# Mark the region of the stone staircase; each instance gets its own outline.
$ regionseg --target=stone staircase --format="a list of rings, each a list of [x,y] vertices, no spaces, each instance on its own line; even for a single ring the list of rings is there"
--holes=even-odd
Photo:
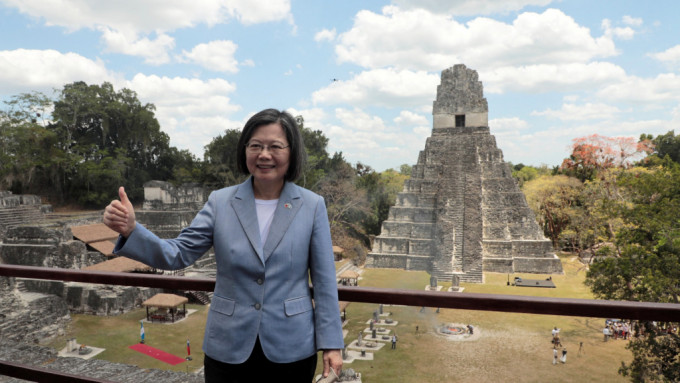
[[[185,291],[185,295],[191,300],[199,302],[204,305],[209,305],[211,302],[212,293],[207,292],[203,291]]]
[[[28,223],[40,222],[44,217],[40,205],[20,205],[15,207],[6,207],[4,208],[0,207],[0,239],[2,239],[9,228]]]

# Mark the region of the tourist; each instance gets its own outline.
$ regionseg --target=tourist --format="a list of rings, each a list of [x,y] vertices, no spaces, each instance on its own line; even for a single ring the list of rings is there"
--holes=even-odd
[[[562,355],[560,359],[561,363],[565,364],[566,362],[567,355],[567,351],[566,348],[563,348],[562,351]]]
[[[391,341],[391,345],[392,347],[390,348],[395,349],[396,349],[397,338],[396,334],[393,334]]]
[[[556,365],[558,360],[558,351],[556,347],[554,347],[553,350],[553,365]]]
[[[344,346],[338,302],[336,277],[329,223],[323,198],[292,183],[303,171],[306,156],[301,134],[293,117],[289,113],[267,108],[247,120],[240,137],[236,154],[238,170],[251,176],[243,183],[212,192],[207,202],[188,227],[183,229],[176,239],[160,239],[136,221],[134,210],[123,188],[118,189],[120,200],[113,201],[105,209],[103,223],[120,234],[114,253],[134,259],[163,270],[177,270],[189,266],[213,247],[217,264],[217,281],[207,320],[203,346],[206,382],[235,382],[285,379],[311,382],[315,373],[318,349],[323,351],[323,377],[328,376],[331,368],[339,376],[342,364],[341,350]],[[314,289],[314,305],[308,283],[310,276]]]
[[[609,329],[606,325],[603,330],[604,342],[607,342],[609,337]]]
[[[553,327],[555,328],[551,331],[553,338],[558,334],[559,334],[560,331],[561,330],[556,327]]]

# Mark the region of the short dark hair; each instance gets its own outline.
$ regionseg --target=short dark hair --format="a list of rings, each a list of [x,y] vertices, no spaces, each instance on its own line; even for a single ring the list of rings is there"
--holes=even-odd
[[[275,109],[265,109],[252,116],[246,123],[239,139],[237,153],[237,166],[240,172],[247,175],[250,174],[246,162],[246,146],[256,129],[262,126],[274,123],[279,123],[284,131],[290,148],[289,166],[284,179],[293,182],[299,178],[303,172],[306,161],[306,152],[302,136],[295,118],[288,112]]]

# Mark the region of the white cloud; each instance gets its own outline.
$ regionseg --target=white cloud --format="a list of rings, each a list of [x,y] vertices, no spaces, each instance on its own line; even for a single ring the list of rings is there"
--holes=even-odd
[[[328,116],[324,109],[320,108],[302,109],[290,108],[286,110],[294,116],[302,116],[304,120],[304,126],[309,129],[316,130],[325,130],[324,128],[327,126]]]
[[[58,0],[4,0],[5,5],[16,9],[22,13],[43,20],[46,25],[62,27],[69,31],[75,31],[86,28],[102,31],[102,38],[108,51],[143,57],[150,64],[168,63],[168,53],[174,46],[174,40],[166,34],[177,29],[193,27],[199,24],[214,25],[228,22],[235,19],[246,25],[277,21],[287,21],[295,28],[291,11],[290,0],[264,0],[260,1],[234,0],[208,0],[196,2],[189,2],[182,0],[128,0],[106,1]],[[152,40],[147,37],[154,33],[157,37]]]
[[[399,117],[394,118],[394,122],[398,125],[403,126],[424,125],[428,125],[429,123],[428,119],[423,115],[404,110],[405,111],[401,111]]]
[[[670,48],[662,52],[650,54],[648,55],[660,61],[665,62],[672,64],[680,64],[680,44]]]
[[[430,104],[435,99],[436,87],[439,83],[439,76],[421,71],[417,72],[388,68],[362,72],[350,80],[333,82],[328,86],[314,92],[312,96],[314,104],[332,104],[343,103],[355,106],[375,105],[389,107],[419,107],[425,104]]]
[[[659,107],[658,103],[663,102],[676,102],[680,101],[680,76],[672,73],[658,74],[656,78],[642,78],[631,76],[621,79],[619,82],[611,84],[605,87],[598,92],[598,96],[609,101],[623,101],[635,104],[639,108],[652,108]]]
[[[154,104],[156,108],[156,116],[164,132],[168,133],[171,139],[170,144],[180,149],[187,149],[202,159],[204,148],[213,138],[222,133],[227,129],[238,129],[242,127],[242,121],[235,121],[230,118],[231,114],[241,109],[239,105],[233,104],[228,95],[236,89],[234,85],[222,79],[213,79],[205,81],[196,79],[160,77],[155,75],[149,76],[139,74],[127,83],[127,87],[137,92],[140,101]]]
[[[423,70],[440,70],[461,62],[480,71],[507,66],[538,65],[561,65],[573,63],[586,63],[598,57],[608,57],[618,54],[610,35],[594,38],[588,29],[577,24],[573,18],[556,9],[549,9],[540,14],[531,12],[522,13],[510,24],[486,18],[476,18],[463,25],[446,15],[432,13],[423,9],[403,10],[393,6],[382,8],[382,15],[364,10],[356,14],[352,29],[339,35],[336,53],[339,63],[349,62],[368,68],[379,68],[393,65],[398,69]]]
[[[515,132],[517,133],[521,131],[527,130],[529,126],[527,122],[517,117],[511,117],[509,118],[501,118],[493,119],[489,121],[489,127],[495,132],[503,132],[501,133]]]
[[[38,50],[18,49],[9,51],[0,51],[0,87],[4,94],[14,94],[39,91],[49,95],[53,89],[61,89],[66,84],[78,81],[82,81],[92,84],[100,84],[106,81],[115,83],[119,76],[107,70],[103,62],[99,60],[94,61],[74,53],[62,53],[55,50]]]
[[[212,71],[234,73],[238,73],[238,63],[234,56],[238,46],[234,42],[226,40],[219,40],[197,45],[189,52],[183,50],[181,60],[192,62]]]
[[[480,72],[480,78],[484,83],[486,93],[503,93],[510,89],[521,92],[538,93],[553,91],[561,91],[588,90],[616,83],[626,78],[625,71],[620,67],[614,64],[606,62],[594,62],[586,64],[577,63],[557,65],[549,64],[514,67],[510,66],[497,68],[484,72]]]
[[[264,0],[255,2],[244,0],[206,0],[195,2],[180,0],[128,0],[106,1],[58,0],[4,0],[5,5],[14,8],[27,15],[44,20],[46,24],[60,26],[72,31],[84,28],[95,28],[102,25],[114,30],[135,33],[149,33],[157,31],[168,31],[195,26],[203,23],[209,26],[227,22],[234,18],[247,25],[251,24],[292,19],[289,0]]]
[[[602,103],[588,103],[580,105],[569,103],[565,103],[560,110],[547,109],[543,111],[535,111],[531,113],[531,115],[538,116],[543,116],[564,121],[595,120],[605,120],[614,118],[622,112],[618,107]]]
[[[379,116],[372,116],[362,111],[361,109],[357,108],[350,110],[342,108],[338,108],[335,112],[337,118],[346,126],[350,126],[355,129],[365,131],[376,132],[383,131],[386,129],[384,121]]]
[[[171,37],[165,34],[158,34],[155,40],[151,40],[145,37],[141,38],[137,35],[124,33],[107,28],[101,27],[102,39],[108,52],[125,54],[127,55],[143,57],[146,64],[157,65],[168,63],[170,59],[168,52],[174,48],[175,44],[175,40]]]
[[[420,8],[427,9],[432,12],[439,13],[448,13],[456,15],[483,15],[497,13],[505,13],[520,10],[528,6],[545,6],[551,3],[553,0],[451,0],[447,1],[435,0],[393,0],[393,3],[405,9]]]
[[[640,18],[636,18],[626,15],[624,16],[623,16],[622,20],[624,24],[633,26],[638,27],[642,25],[644,21]]]
[[[617,37],[625,40],[629,40],[633,38],[635,34],[635,32],[632,28],[628,27],[612,27],[612,22],[608,19],[604,19],[602,22],[602,28],[605,32],[605,36],[612,37]]]
[[[329,140],[328,153],[342,152],[345,159],[352,163],[361,162],[369,165],[378,171],[396,167],[404,163],[416,164],[418,152],[424,147],[425,140],[430,134],[432,129],[423,127],[401,129],[397,127],[388,125],[382,118],[371,114],[360,108],[349,109],[343,108],[335,108],[334,115],[330,115],[322,108],[296,109],[292,108],[287,110],[295,116],[300,115],[304,117],[305,127],[315,130],[321,130]],[[423,121],[415,114],[404,114],[416,122]]]
[[[331,29],[333,30],[324,29],[321,31],[316,33],[314,37],[314,41],[320,42],[327,41],[332,41],[336,39],[337,33],[335,28]]]

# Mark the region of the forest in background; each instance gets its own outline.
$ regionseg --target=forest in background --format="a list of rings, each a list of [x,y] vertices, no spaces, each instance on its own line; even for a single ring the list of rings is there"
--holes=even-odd
[[[127,89],[116,91],[111,84],[89,85],[83,82],[74,82],[57,91],[54,100],[39,92],[21,94],[11,98],[0,111],[0,190],[9,190],[16,194],[38,194],[55,207],[72,206],[88,209],[101,209],[117,196],[118,186],[123,185],[133,203],[140,204],[144,197],[143,184],[151,180],[169,181],[174,184],[197,183],[209,189],[216,189],[242,182],[247,177],[237,171],[236,154],[240,130],[231,129],[216,137],[205,147],[203,158],[198,158],[187,150],[179,150],[169,144],[169,138],[155,117],[154,104],[142,104],[134,91]],[[307,153],[307,165],[298,184],[325,197],[334,241],[346,250],[346,255],[360,263],[365,259],[371,236],[379,234],[380,228],[411,170],[410,165],[401,165],[398,171],[393,169],[377,172],[369,166],[359,163],[353,165],[346,161],[341,152],[327,153],[328,139],[321,131],[305,127],[303,116],[296,116],[302,133]]]
[[[574,139],[571,155],[555,168],[512,165],[513,173],[546,236],[557,250],[577,253],[589,266],[586,283],[598,298],[609,299],[679,303],[680,282],[680,137],[671,130],[656,137],[643,133],[638,140],[625,137],[606,137],[595,134]],[[9,190],[16,194],[38,194],[56,206],[69,205],[100,209],[117,196],[118,185],[125,185],[132,202],[143,201],[143,183],[152,180],[168,181],[176,184],[197,183],[214,190],[246,179],[237,171],[235,154],[240,130],[227,130],[207,144],[202,159],[171,146],[155,117],[153,104],[142,104],[133,90],[115,91],[109,82],[97,86],[75,81],[57,91],[54,99],[37,92],[13,96],[0,111],[0,190]],[[303,116],[296,116],[301,128],[308,157],[307,166],[298,184],[322,195],[326,201],[334,242],[345,249],[345,255],[359,264],[364,260],[373,236],[380,234],[380,228],[411,170],[408,164],[381,172],[360,163],[353,165],[346,161],[341,152],[327,153],[328,139],[321,131],[305,127]],[[677,331],[666,331],[668,324],[636,323],[638,335],[628,345],[634,357],[632,363],[622,365],[620,372],[635,381],[680,381],[680,342]]]

